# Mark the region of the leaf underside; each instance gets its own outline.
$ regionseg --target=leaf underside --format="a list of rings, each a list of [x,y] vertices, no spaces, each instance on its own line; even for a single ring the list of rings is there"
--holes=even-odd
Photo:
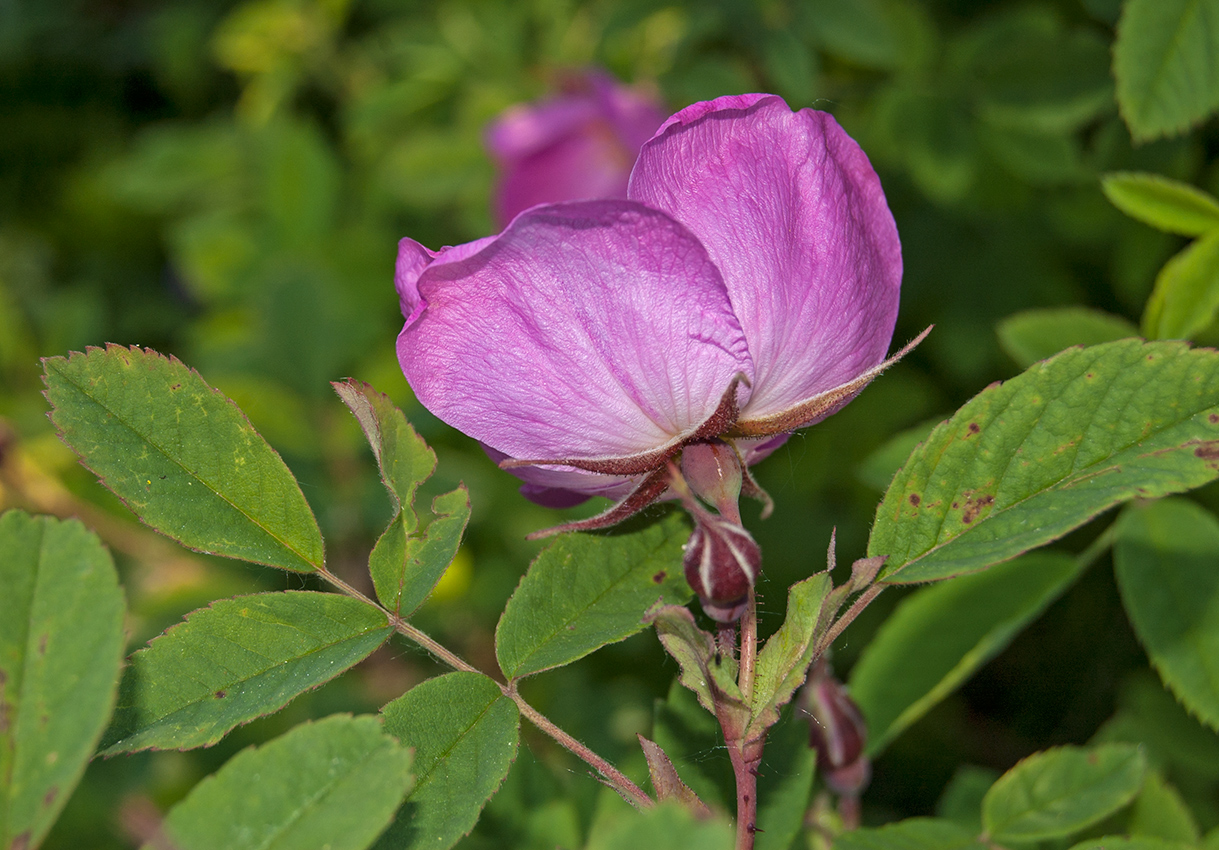
[[[1219,519],[1195,503],[1180,499],[1168,499],[1126,512],[1122,519],[1114,550],[1114,566],[1124,605],[1134,629],[1160,676],[1187,709],[1212,729],[1219,730],[1219,537]]]

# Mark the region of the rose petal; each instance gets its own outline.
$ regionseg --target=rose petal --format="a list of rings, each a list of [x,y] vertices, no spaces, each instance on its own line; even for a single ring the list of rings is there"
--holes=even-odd
[[[723,393],[739,372],[752,380],[753,366],[719,274],[696,239],[668,215],[628,201],[593,201],[538,207],[520,215],[502,235],[483,241],[474,253],[464,245],[440,254],[416,278],[398,283],[422,301],[398,338],[399,361],[418,399],[442,420],[513,458],[623,458],[677,443],[716,411]],[[739,403],[747,404],[749,388],[742,384]]]
[[[617,137],[630,152],[632,166],[640,148],[658,129],[666,119],[667,111],[662,109],[656,97],[643,89],[637,89],[619,84],[612,76],[603,72],[593,71],[588,73],[587,78],[601,113],[608,119]]]
[[[497,238],[492,236],[454,247],[446,247],[434,252],[410,238],[404,238],[399,241],[399,250],[395,270],[395,286],[400,298],[400,309],[408,324],[413,322],[425,304],[418,291],[418,281],[423,272],[434,263],[440,265],[459,261],[476,253]]]
[[[540,505],[557,508],[574,506],[596,495],[619,501],[638,486],[640,476],[616,476],[593,473],[568,467],[540,466],[514,467],[506,471],[523,481],[520,491],[523,496]],[[483,449],[496,465],[510,457],[506,454],[484,444]]]
[[[504,224],[524,210],[542,203],[599,198],[626,198],[628,177],[638,149],[628,150],[614,134],[613,129],[604,118],[596,118],[588,121],[576,132],[555,141],[550,145],[516,162],[505,171],[495,193],[496,217]]]
[[[519,104],[509,108],[487,128],[485,139],[488,150],[501,164],[507,166],[536,153],[577,130],[583,124],[598,117],[598,105],[587,97],[563,96],[537,104]]]
[[[858,376],[884,359],[895,323],[902,266],[898,236],[877,177],[865,155],[828,114],[807,110],[794,113],[777,96],[745,95],[696,104],[674,115],[642,150],[631,179],[629,197],[669,212],[698,236],[721,271],[747,340],[756,371],[752,400],[742,412],[743,420],[772,416]]]
[[[665,116],[653,97],[620,84],[605,72],[590,70],[569,80],[569,92],[537,104],[520,104],[505,111],[488,129],[485,139],[488,149],[499,163],[502,176],[494,194],[495,211],[500,224],[507,224],[516,214],[537,204],[587,199],[625,198],[629,175],[641,145],[652,135]]]

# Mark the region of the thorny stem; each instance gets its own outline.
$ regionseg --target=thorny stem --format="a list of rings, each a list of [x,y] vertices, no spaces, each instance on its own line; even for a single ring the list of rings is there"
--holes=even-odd
[[[757,649],[756,595],[751,587],[748,596],[746,608],[740,622],[740,644],[738,685],[746,705],[751,704],[754,683]]]
[[[564,731],[526,702],[517,691],[514,683],[505,684],[496,682],[502,693],[516,704],[521,713],[540,730],[573,754],[584,761],[600,774],[605,782],[627,801],[638,808],[648,808],[654,804],[648,795],[620,771],[585,745]],[[380,608],[387,616],[394,629],[422,647],[435,657],[456,670],[486,675],[419,629],[388,610],[323,567],[318,569],[318,574],[348,595]]]
[[[721,705],[717,713],[734,772],[737,791],[737,850],[753,850],[756,829],[757,807],[757,776],[764,744],[765,732],[747,740],[748,715],[743,717],[726,705]],[[751,588],[749,593],[745,612],[741,619],[739,629],[740,640],[738,685],[746,707],[751,703],[757,652],[756,596]]]

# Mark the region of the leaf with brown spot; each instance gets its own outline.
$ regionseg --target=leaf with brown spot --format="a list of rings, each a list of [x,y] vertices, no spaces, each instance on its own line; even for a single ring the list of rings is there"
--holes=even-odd
[[[897,473],[877,511],[867,553],[890,556],[881,579],[897,583],[930,581],[980,570],[1057,539],[1102,512],[1136,496],[1154,498],[1198,487],[1219,477],[1210,446],[1219,446],[1219,351],[1190,348],[1186,343],[1124,340],[1081,349],[1069,349],[1006,382],[988,387],[932,432]]]
[[[375,651],[393,633],[382,610],[363,601],[338,594],[303,591],[283,591],[222,599],[194,612],[132,656],[124,673],[114,718],[102,741],[103,754],[212,745],[235,727],[278,710],[300,694],[330,680]]]

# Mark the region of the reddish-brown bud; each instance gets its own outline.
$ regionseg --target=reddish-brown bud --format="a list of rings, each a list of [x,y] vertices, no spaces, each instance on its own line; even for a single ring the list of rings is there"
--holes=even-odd
[[[835,679],[824,662],[819,662],[805,687],[802,701],[810,716],[810,746],[817,752],[817,766],[831,790],[840,795],[858,796],[870,781],[870,761],[865,753],[867,736],[866,725],[861,713],[843,685]]]
[[[761,565],[760,548],[743,527],[722,517],[705,512],[695,515],[695,528],[686,546],[683,561],[687,581],[699,596],[704,611],[715,620],[725,623],[736,622],[745,610],[747,596],[755,581]]]

